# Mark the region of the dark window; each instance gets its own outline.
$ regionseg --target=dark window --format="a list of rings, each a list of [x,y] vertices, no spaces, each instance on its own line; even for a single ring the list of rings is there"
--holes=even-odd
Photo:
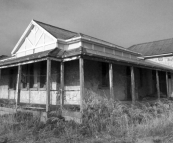
[[[47,71],[46,68],[47,70],[47,65],[46,61],[42,61],[41,63],[40,61],[40,88],[46,88],[46,75]]]
[[[140,82],[139,83],[139,87],[142,87],[143,85],[143,75],[144,77],[143,70],[141,69],[139,69],[139,76]]]
[[[16,73],[17,69],[16,71],[13,67],[13,69],[10,69],[9,73],[10,72],[9,86],[9,89],[16,89],[17,77],[17,71]]]
[[[21,78],[22,88],[27,88],[28,80],[28,65],[23,65],[22,67],[22,71]]]
[[[126,75],[129,76],[131,76],[131,72],[130,67],[127,67],[126,71]]]
[[[22,68],[22,75],[21,80],[22,84],[22,88],[28,88],[26,87],[33,88],[46,88],[46,72],[47,66],[46,61],[42,61],[42,62],[26,65],[25,64]]]
[[[156,80],[156,71],[152,70],[152,78],[155,82]]]
[[[172,74],[168,73],[168,79],[171,79],[171,75]]]
[[[30,64],[29,66],[29,70],[30,84],[30,88],[34,88],[34,64]]]
[[[109,85],[109,64],[107,63],[102,63],[102,87],[108,87]]]

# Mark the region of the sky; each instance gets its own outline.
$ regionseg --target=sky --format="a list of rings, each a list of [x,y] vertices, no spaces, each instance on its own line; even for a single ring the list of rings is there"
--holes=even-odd
[[[9,55],[23,33],[29,24],[32,19],[40,21],[62,28],[69,30],[86,34],[127,48],[135,44],[170,38],[173,38],[173,0],[0,0],[0,55]]]

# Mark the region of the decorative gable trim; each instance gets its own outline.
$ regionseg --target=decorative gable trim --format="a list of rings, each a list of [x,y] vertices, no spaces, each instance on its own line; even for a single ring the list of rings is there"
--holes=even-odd
[[[31,29],[35,26],[42,30],[44,32],[41,34],[45,34],[49,36],[53,39],[53,42],[52,42],[48,44],[56,43],[57,45],[57,39],[47,31],[38,24],[33,20],[32,20],[24,32],[14,48],[11,53],[13,56],[16,54],[20,47],[23,43],[25,40],[28,40],[26,41],[32,45],[31,41],[26,37],[28,36],[31,31],[32,33],[32,30]],[[33,47],[31,48],[29,49],[31,49],[35,48]],[[37,43],[39,41],[38,39]]]

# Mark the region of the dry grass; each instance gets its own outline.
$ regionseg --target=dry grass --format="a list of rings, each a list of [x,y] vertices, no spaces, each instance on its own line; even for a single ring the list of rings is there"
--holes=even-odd
[[[173,143],[173,102],[166,100],[161,102],[157,102],[152,105],[137,103],[134,105],[125,105],[118,101],[114,102],[109,101],[108,99],[94,96],[90,96],[90,98],[86,99],[84,105],[85,105],[83,119],[83,124],[78,124],[72,121],[66,122],[60,117],[52,117],[48,120],[46,124],[41,122],[28,113],[19,113],[12,115],[5,115],[0,117],[0,141],[13,143],[16,142],[29,142],[27,143],[36,142],[41,143],[48,142],[53,143],[64,142],[71,143],[75,142],[94,143],[106,143],[110,142],[115,143],[166,143]]]

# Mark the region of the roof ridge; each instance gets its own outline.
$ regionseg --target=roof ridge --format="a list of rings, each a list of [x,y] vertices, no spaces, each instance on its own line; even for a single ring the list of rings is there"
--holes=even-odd
[[[173,38],[166,38],[168,39],[157,40],[148,42],[138,43],[140,44],[135,44],[127,48],[130,48],[134,46],[145,44],[156,42],[167,40],[173,39]]]
[[[39,24],[39,23],[44,24],[48,26],[49,26],[63,30],[69,32],[76,34],[77,34],[79,33],[75,32],[65,29],[52,25],[42,22],[38,21],[33,19],[33,21],[34,21]]]

